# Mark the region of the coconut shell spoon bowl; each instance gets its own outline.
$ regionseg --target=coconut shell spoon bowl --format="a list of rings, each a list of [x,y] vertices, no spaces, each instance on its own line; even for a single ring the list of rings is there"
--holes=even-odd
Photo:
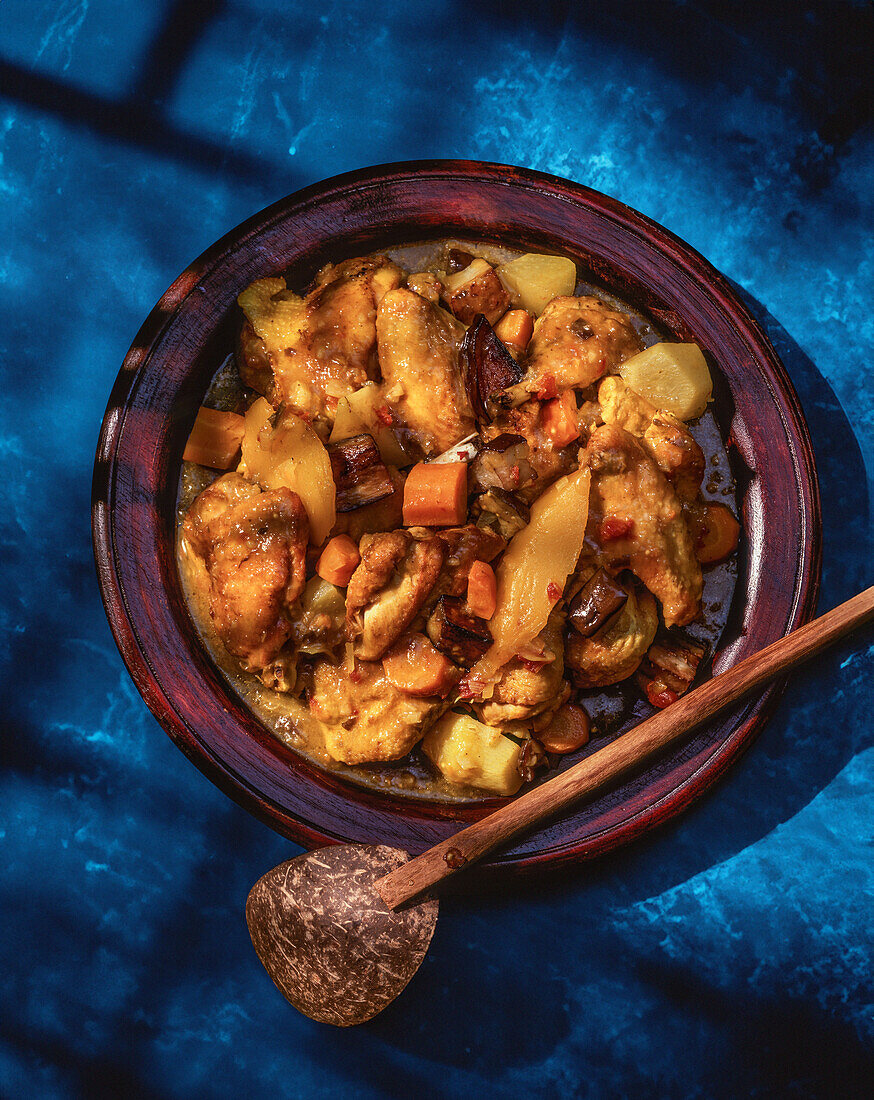
[[[874,617],[873,586],[829,612],[780,639],[703,684],[580,762],[416,857],[389,846],[348,844],[318,849],[281,864],[257,880],[247,899],[246,919],[257,954],[279,990],[300,1011],[318,1021],[345,1027],[362,1023],[378,1014],[402,992],[424,959],[436,925],[439,904],[425,892],[503,844],[647,762],[671,744],[754,689],[797,666]]]

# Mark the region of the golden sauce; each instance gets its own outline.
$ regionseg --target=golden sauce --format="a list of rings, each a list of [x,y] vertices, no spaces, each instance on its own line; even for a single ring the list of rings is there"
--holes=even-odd
[[[407,798],[457,802],[481,801],[492,796],[477,790],[447,783],[417,747],[401,762],[347,765],[332,760],[326,753],[320,724],[302,700],[266,688],[257,677],[242,670],[220,643],[212,624],[202,582],[206,572],[202,562],[187,548],[182,533],[183,518],[197,494],[217,477],[218,473],[190,463],[182,463],[177,502],[177,560],[183,588],[194,623],[210,655],[232,690],[276,738],[319,768],[339,775],[356,785]],[[580,700],[592,718],[592,740],[579,752],[560,759],[560,771],[652,712],[635,685],[620,684],[602,691],[580,693]],[[683,630],[712,652],[726,624],[738,571],[735,558],[705,571],[701,616]],[[708,460],[702,495],[707,499],[734,501],[735,486],[719,427],[710,410],[689,427]],[[468,250],[496,266],[521,254],[516,250],[457,239],[415,244],[386,250],[386,254],[408,272],[436,270],[447,246]],[[218,369],[204,400],[216,408],[236,408],[243,392],[232,353]],[[647,319],[597,284],[579,281],[575,289],[576,295],[594,294],[629,317],[645,347],[665,338]]]

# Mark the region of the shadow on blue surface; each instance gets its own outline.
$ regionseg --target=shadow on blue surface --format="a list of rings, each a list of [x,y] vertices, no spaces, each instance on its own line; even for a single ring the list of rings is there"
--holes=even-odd
[[[758,1095],[777,1097],[785,1095],[786,1081],[792,1081],[795,1095],[863,1098],[874,1076],[874,1057],[852,1026],[825,1013],[810,1003],[796,1001],[789,995],[751,1005],[750,1000],[714,990],[711,984],[697,980],[690,966],[662,966],[649,961],[636,969],[640,979],[667,1005],[679,1007],[723,1037],[724,1043],[712,1051],[712,1076],[735,1096]]]
[[[654,65],[690,85],[735,87],[740,80],[774,101],[779,97],[785,59],[791,56],[796,84],[793,105],[823,142],[818,148],[797,149],[795,167],[812,191],[819,191],[833,178],[835,154],[854,134],[874,121],[874,69],[871,64],[870,43],[874,27],[874,9],[866,2],[836,4],[828,0],[800,5],[797,0],[771,0],[765,5],[738,4],[732,0],[666,4],[661,0],[614,0],[609,4],[579,5],[568,0],[553,0],[538,5],[538,18],[533,21],[529,0],[466,0],[461,6],[471,23],[471,35],[477,35],[476,19],[484,31],[500,23],[514,25],[521,41],[532,36],[551,38],[560,27],[572,34],[601,40],[607,48],[639,57],[642,71]],[[628,79],[635,80],[634,66],[628,64]]]

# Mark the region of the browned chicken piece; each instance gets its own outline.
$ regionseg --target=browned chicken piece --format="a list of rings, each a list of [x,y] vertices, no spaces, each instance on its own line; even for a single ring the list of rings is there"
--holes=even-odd
[[[241,502],[259,495],[261,491],[258,485],[250,481],[238,473],[230,472],[219,477],[198,495],[187,512],[183,529],[184,536],[193,551],[202,559],[206,558],[213,539],[211,524],[225,516],[228,511]]]
[[[595,297],[558,297],[552,300],[535,323],[532,337],[528,346],[527,371],[524,381],[525,388],[531,393],[546,392],[554,396],[554,389],[577,388],[584,389],[643,348],[640,340],[627,316],[609,307]]]
[[[626,567],[636,574],[661,603],[666,626],[688,624],[699,612],[703,584],[701,570],[679,498],[667,478],[633,435],[614,425],[603,425],[593,432],[583,455],[593,473],[587,538],[597,546],[599,561],[607,566]]]
[[[668,706],[688,691],[697,673],[700,663],[706,652],[704,647],[690,639],[665,632],[651,646],[637,673],[637,681],[652,705],[660,709]]]
[[[439,277],[434,273],[426,271],[412,274],[406,279],[406,287],[413,292],[433,303],[438,303],[443,291],[443,285]]]
[[[377,661],[409,626],[424,604],[436,584],[444,558],[443,544],[436,535],[417,542],[405,530],[363,536],[360,544],[361,560],[349,582],[346,599],[346,627],[349,638],[354,642],[356,655],[363,661]]]
[[[563,606],[560,602],[552,611],[546,626],[532,644],[534,649],[540,649],[544,657],[552,656],[552,660],[537,662],[515,657],[504,666],[491,699],[480,705],[481,720],[489,725],[498,726],[515,720],[530,721],[533,729],[545,728],[556,711],[569,698],[570,686],[563,678],[564,668],[564,645],[562,633],[565,615]]]
[[[630,388],[620,377],[610,376],[601,382],[598,393],[604,422],[616,425],[638,438],[646,450],[672,483],[680,499],[685,503],[693,502],[698,496],[705,469],[705,459],[701,448],[683,423],[669,412],[660,410]]]
[[[388,292],[380,303],[376,319],[379,360],[386,393],[391,393],[395,425],[416,441],[425,455],[438,455],[474,431],[474,419],[458,359],[465,328],[450,315],[431,302],[407,289],[398,289]]]
[[[322,724],[326,750],[334,760],[349,764],[395,760],[407,754],[448,704],[439,698],[422,698],[403,693],[387,679],[381,662],[356,662],[354,672],[345,664],[335,665],[320,659],[313,668],[309,708]]]
[[[443,295],[453,314],[466,325],[471,324],[479,313],[483,314],[491,325],[495,324],[506,311],[510,303],[510,296],[494,269],[483,259],[475,258],[465,268],[449,276],[445,281]]]
[[[263,668],[275,657],[287,639],[291,628],[288,615],[300,596],[305,584],[308,523],[306,512],[298,495],[285,487],[267,492],[246,493],[237,474],[228,474],[198,495],[185,520],[184,533],[194,551],[202,558],[209,580],[209,607],[215,628],[225,648],[240,660],[244,668],[251,671]]]
[[[569,625],[566,630],[565,655],[566,665],[572,670],[576,686],[584,689],[608,686],[625,680],[637,670],[655,636],[658,626],[658,613],[655,599],[646,589],[633,583],[622,584],[628,597],[620,609],[590,636],[584,637]],[[595,568],[590,567],[578,574],[578,581],[585,581]]]
[[[303,299],[288,290],[283,279],[260,279],[238,297],[247,318],[240,337],[239,368],[243,381],[265,395],[274,406],[282,403],[311,420],[332,423],[338,401],[377,376],[375,311],[386,292],[400,285],[403,271],[385,257],[355,258],[321,270],[314,289]]]

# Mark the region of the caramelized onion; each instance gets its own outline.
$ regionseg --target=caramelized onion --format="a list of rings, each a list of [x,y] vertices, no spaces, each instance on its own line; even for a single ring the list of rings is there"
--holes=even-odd
[[[333,444],[329,444],[327,448],[336,490],[336,507],[338,512],[348,512],[380,500],[392,494],[395,487],[388,470],[382,461],[380,452],[373,438],[365,433]]]
[[[598,569],[573,600],[568,610],[568,621],[582,637],[589,637],[596,633],[606,622],[624,606],[628,598],[628,592],[603,569]]]
[[[489,399],[522,380],[522,370],[496,335],[492,326],[482,314],[477,314],[465,335],[462,347],[462,359],[465,375],[465,384],[474,412],[478,419],[490,420],[487,404]]]
[[[458,664],[468,667],[480,658],[492,645],[492,636],[487,622],[471,613],[466,607],[463,598],[444,595],[438,601],[427,625],[428,636],[435,647]]]

